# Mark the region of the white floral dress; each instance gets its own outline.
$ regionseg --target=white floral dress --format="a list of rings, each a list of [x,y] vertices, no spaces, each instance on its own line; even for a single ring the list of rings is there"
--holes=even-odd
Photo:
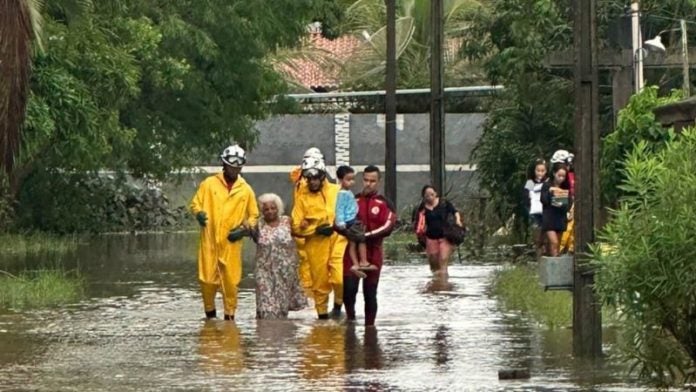
[[[257,246],[255,271],[256,287],[257,318],[286,318],[289,311],[299,310],[307,306],[307,300],[301,288],[298,273],[299,260],[295,243],[291,235],[290,219],[286,216],[281,216],[279,224],[274,227],[267,224],[261,219],[259,223],[259,238]]]

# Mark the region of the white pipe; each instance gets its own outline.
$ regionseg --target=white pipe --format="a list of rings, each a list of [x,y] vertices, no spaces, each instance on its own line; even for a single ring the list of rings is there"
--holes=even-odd
[[[375,90],[371,91],[359,91],[339,92],[319,93],[287,94],[286,96],[297,100],[306,99],[320,99],[343,98],[356,97],[379,96],[385,95],[385,90]],[[478,86],[456,87],[444,88],[445,93],[484,93],[488,94],[498,92],[503,90],[505,86],[499,85],[493,86]],[[397,89],[396,91],[397,95],[418,94],[430,94],[430,88],[421,88],[419,89]]]

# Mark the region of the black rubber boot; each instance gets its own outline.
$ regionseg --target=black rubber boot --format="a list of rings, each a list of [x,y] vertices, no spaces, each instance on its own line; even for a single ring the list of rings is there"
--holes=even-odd
[[[329,318],[329,314],[319,314],[318,317],[319,320],[328,320]]]
[[[234,321],[234,315],[224,315],[224,320]]]
[[[334,307],[330,315],[332,319],[337,319],[341,318],[342,315],[341,310],[342,305],[336,304],[334,304]]]
[[[212,319],[216,318],[216,310],[211,310],[213,311],[206,311],[205,314],[207,319]]]

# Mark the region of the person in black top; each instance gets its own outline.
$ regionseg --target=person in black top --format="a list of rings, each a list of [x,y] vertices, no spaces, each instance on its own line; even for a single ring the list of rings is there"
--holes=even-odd
[[[435,274],[447,276],[447,266],[453,250],[453,245],[444,237],[444,227],[449,224],[452,218],[458,227],[463,227],[461,215],[449,201],[439,197],[433,186],[425,185],[421,191],[422,202],[415,212],[413,217],[416,234],[422,241],[424,239],[426,251],[431,270]]]
[[[548,241],[547,255],[554,257],[558,256],[560,239],[567,226],[567,213],[572,202],[570,198],[569,191],[564,184],[566,182],[567,170],[566,166],[561,163],[556,163],[552,169],[552,176],[543,186],[541,192],[541,201],[543,206],[542,231],[546,234]]]

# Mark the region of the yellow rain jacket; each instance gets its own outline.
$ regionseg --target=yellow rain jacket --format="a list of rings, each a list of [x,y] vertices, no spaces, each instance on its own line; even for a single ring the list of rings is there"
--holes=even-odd
[[[206,226],[201,229],[199,252],[198,256],[199,282],[210,284],[219,284],[217,263],[220,262],[224,264],[239,263],[239,271],[241,275],[241,264],[242,240],[232,243],[226,239],[230,231],[244,224],[252,227],[257,224],[259,213],[254,192],[247,182],[239,175],[229,192],[223,174],[219,173],[204,180],[201,184],[191,203],[191,210],[194,215],[202,211],[206,213],[208,218]]]
[[[301,284],[307,296],[313,298],[311,273],[305,249],[305,238],[301,237],[294,237],[298,254],[299,263],[298,272]],[[289,174],[290,181],[293,185],[293,204],[298,198],[298,194],[302,192],[308,192],[306,186],[306,180],[302,176],[302,170],[300,166],[293,168]]]
[[[295,235],[304,238],[305,242],[303,247],[309,268],[311,278],[312,290],[318,314],[325,314],[328,310],[328,297],[333,287],[335,304],[342,304],[343,289],[342,284],[342,261],[347,241],[344,237],[335,233],[328,237],[315,234],[316,228],[323,224],[333,225],[335,217],[335,207],[340,186],[324,180],[320,192],[310,192],[305,182],[295,191],[295,199],[292,212],[292,230]],[[303,229],[299,226],[304,219],[309,223],[307,227]]]

